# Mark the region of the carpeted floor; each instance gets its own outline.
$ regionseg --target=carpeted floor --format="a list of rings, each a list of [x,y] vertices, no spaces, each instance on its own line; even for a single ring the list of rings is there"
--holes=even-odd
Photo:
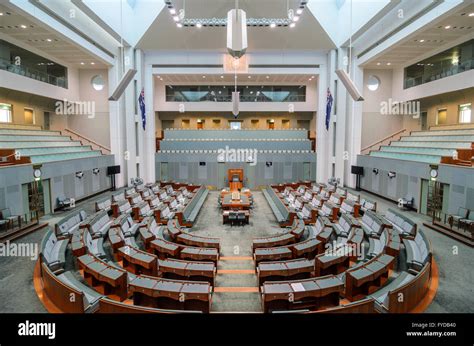
[[[255,208],[251,211],[250,225],[230,227],[222,224],[222,217],[217,206],[218,192],[212,191],[209,195],[199,215],[195,226],[192,231],[199,235],[219,237],[222,245],[221,258],[218,264],[218,275],[216,281],[216,291],[213,295],[212,311],[221,312],[261,312],[260,296],[257,292],[257,279],[253,271],[255,267],[251,257],[251,246],[252,238],[281,232],[271,210],[262,193],[258,191],[254,192]],[[415,219],[431,241],[439,271],[439,286],[437,294],[426,312],[474,312],[474,249],[455,240],[422,226],[422,222],[429,218],[413,212],[405,212],[407,216]],[[46,312],[34,291],[32,279],[35,261],[24,257],[0,257],[0,312]],[[19,239],[15,243],[40,244],[42,237],[48,230],[44,229]],[[379,212],[384,213],[388,207],[397,207],[393,203],[366,193],[360,193],[377,202]],[[112,194],[108,192],[78,204],[76,208],[83,208],[89,213],[93,212],[95,200]],[[59,212],[42,220],[51,224],[65,216],[69,212]]]

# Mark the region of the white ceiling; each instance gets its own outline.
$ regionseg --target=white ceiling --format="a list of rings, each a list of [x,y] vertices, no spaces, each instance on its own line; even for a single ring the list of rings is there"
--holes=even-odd
[[[23,16],[4,6],[0,5],[0,13],[4,13],[0,17],[0,33],[4,34],[12,38],[39,50],[44,52],[54,58],[66,63],[73,65],[78,68],[107,68],[104,64],[95,59],[91,55],[80,49],[76,46],[66,41],[43,25],[39,22]],[[25,24],[26,28],[20,26]]]
[[[166,7],[160,14],[139,42],[138,47],[147,50],[215,50],[224,51],[226,46],[226,27],[217,28],[205,27],[199,29],[195,27],[188,27],[178,28]],[[294,28],[282,27],[271,28],[267,27],[248,27],[248,50],[328,50],[334,47],[328,35],[307,8]],[[235,0],[187,0],[186,5],[186,18],[224,18],[229,10],[235,7]],[[287,18],[287,0],[239,0],[239,7],[247,12],[247,18]],[[176,8],[182,8],[182,0],[172,0]],[[290,8],[297,9],[298,0],[290,0]]]
[[[396,45],[387,50],[380,56],[371,60],[364,65],[365,68],[386,68],[403,67],[409,62],[419,59],[428,53],[446,45],[470,34],[474,37],[474,17],[469,17],[469,13],[474,13],[474,3],[441,20],[430,24],[415,34],[406,38]],[[451,27],[445,30],[446,25]]]
[[[188,83],[192,85],[222,84],[231,85],[234,83],[234,75],[226,74],[221,75],[217,74],[198,75],[194,74],[161,74],[155,76],[155,81],[164,83],[180,85]],[[238,75],[238,85],[246,84],[251,85],[257,84],[268,85],[288,84],[295,85],[303,85],[317,80],[317,75],[287,74],[277,75],[273,74],[267,75],[244,74],[242,75]]]

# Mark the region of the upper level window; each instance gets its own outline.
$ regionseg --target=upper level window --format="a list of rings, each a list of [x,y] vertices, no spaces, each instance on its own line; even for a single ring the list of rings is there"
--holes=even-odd
[[[465,104],[459,105],[459,123],[471,123],[471,103],[467,103],[469,104]]]
[[[405,78],[404,83],[405,89],[441,79],[474,69],[474,40],[470,40],[419,62],[405,68]]]
[[[232,93],[236,88],[232,85],[218,85],[186,86],[166,85],[166,102],[232,102]],[[245,85],[243,86],[238,86],[236,90],[240,92],[240,102],[306,102],[306,86],[279,86]]]
[[[38,81],[64,88],[68,88],[68,72],[66,67],[48,59],[22,48],[3,40],[0,40],[0,63],[0,70],[4,70],[13,73]]]
[[[237,121],[235,122],[229,122],[230,128],[232,130],[241,130],[241,127],[242,123]]]
[[[12,122],[12,108],[11,104],[8,104],[0,103],[0,122],[8,122],[8,123]]]

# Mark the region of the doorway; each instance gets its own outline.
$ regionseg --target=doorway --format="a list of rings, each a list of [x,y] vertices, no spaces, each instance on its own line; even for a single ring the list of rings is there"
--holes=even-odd
[[[425,111],[421,112],[421,130],[424,131],[428,130],[427,117],[427,113],[428,112]]]
[[[275,122],[272,118],[271,120],[268,120],[268,129],[270,130],[274,130],[275,128]]]
[[[311,179],[311,163],[307,162],[304,162],[303,165],[303,181],[310,181]]]
[[[433,221],[441,221],[443,216],[447,212],[449,203],[449,190],[450,186],[448,184],[444,184],[437,181],[431,180],[422,179],[421,203],[420,208],[421,213],[432,217]]]
[[[162,181],[167,181],[168,179],[168,163],[166,162],[162,162],[160,166],[160,176]]]
[[[437,114],[436,125],[442,125],[447,124],[447,109],[439,109]]]
[[[34,110],[29,108],[24,108],[24,118],[25,124],[32,125],[36,124],[35,123]]]

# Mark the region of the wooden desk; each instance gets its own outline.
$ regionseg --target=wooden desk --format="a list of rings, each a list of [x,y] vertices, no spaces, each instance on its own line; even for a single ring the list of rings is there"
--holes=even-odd
[[[223,214],[223,224],[226,224],[230,222],[229,218],[229,214],[233,211],[229,210],[224,210],[222,216]],[[249,225],[250,213],[248,210],[240,210],[236,212],[239,213],[243,213],[245,217],[245,223]]]
[[[215,285],[216,265],[212,262],[206,262],[186,261],[167,258],[169,259],[158,260],[158,275],[165,278],[182,280],[201,281],[207,281],[213,286]]]
[[[262,262],[257,267],[257,274],[260,286],[266,281],[289,280],[295,280],[309,278],[314,272],[314,268],[315,264],[314,260],[302,259],[295,259],[295,260],[268,262]]]
[[[222,208],[227,210],[231,209],[248,210],[250,207],[250,202],[249,198],[245,195],[240,194],[240,200],[233,200],[232,198],[232,194],[225,194],[222,198]]]
[[[150,242],[150,251],[154,253],[159,257],[157,258],[163,259],[169,257],[178,257],[181,249],[179,245],[162,239],[155,239]]]
[[[219,252],[220,248],[220,242],[218,238],[201,237],[187,233],[182,233],[177,236],[177,241],[180,243],[190,246],[209,248],[214,248],[218,250]]]
[[[112,299],[122,301],[128,298],[127,287],[127,273],[125,270],[121,270],[108,264],[101,260],[89,254],[86,254],[77,258],[78,267],[83,270],[84,280],[98,292],[104,295],[110,295]]]
[[[180,258],[186,260],[186,259],[190,260],[201,261],[211,261],[217,263],[219,257],[219,253],[217,249],[213,248],[206,248],[194,247],[184,246],[180,253]]]
[[[316,256],[315,261],[315,276],[321,276],[333,274],[335,275],[343,272],[349,268],[350,262],[350,258],[348,254],[342,253],[343,254],[335,253],[325,253],[320,255]]]
[[[292,245],[291,249],[293,254],[293,258],[299,258],[304,257],[312,260],[315,256],[323,251],[324,243],[319,240],[314,238],[310,238],[302,242]]]
[[[108,238],[114,252],[120,248],[125,245],[125,241],[122,236],[122,232],[121,232],[120,228],[110,228],[108,232]]]
[[[287,234],[282,234],[274,236],[267,237],[255,238],[253,240],[253,250],[257,249],[258,248],[264,248],[280,246],[289,244],[295,242],[295,236],[291,233],[285,233]]]
[[[343,291],[345,285],[335,276],[327,276],[323,277],[292,281],[279,281],[275,282],[267,281],[261,287],[263,307],[265,313],[274,310],[308,309],[315,310],[328,307],[338,306],[340,295]]]
[[[167,229],[169,236],[170,234],[171,239],[176,240],[177,236],[182,233],[182,229],[178,224],[176,220],[169,220],[167,224]]]
[[[129,283],[129,290],[133,297],[134,304],[137,305],[163,309],[188,310],[194,310],[201,311],[209,314],[211,302],[211,287],[209,283],[205,282],[177,281],[168,279],[151,277],[142,275],[137,277]]]
[[[349,301],[354,301],[365,298],[368,295],[372,293],[385,283],[389,275],[389,270],[393,268],[395,257],[388,255],[382,254],[373,258],[362,266],[355,269],[347,271],[345,276],[346,284],[345,296]]]
[[[254,259],[257,264],[262,261],[273,261],[291,259],[292,257],[292,251],[288,247],[282,246],[283,247],[263,248],[259,248],[255,249],[254,254]]]
[[[143,274],[155,276],[157,275],[157,256],[148,253],[131,247],[127,245],[122,247],[118,249],[117,254],[118,259],[123,261],[123,266],[126,270],[138,275]]]
[[[300,240],[303,235],[305,231],[305,222],[302,220],[298,220],[295,222],[297,222],[296,226],[292,228],[290,233],[294,235],[296,239],[296,240]]]

